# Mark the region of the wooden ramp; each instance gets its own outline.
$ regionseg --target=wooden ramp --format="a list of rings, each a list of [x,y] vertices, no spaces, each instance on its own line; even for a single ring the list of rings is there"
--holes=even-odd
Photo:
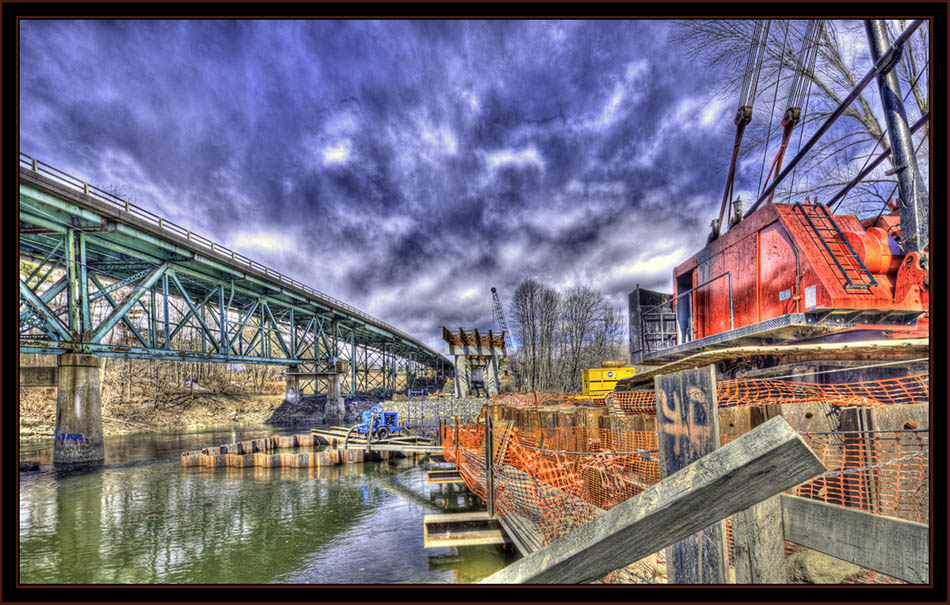
[[[508,513],[498,518],[500,524],[511,541],[522,555],[526,557],[536,551],[544,547],[542,535],[535,523],[524,517],[515,513]]]
[[[510,541],[502,530],[497,519],[490,518],[486,510],[476,512],[424,515],[424,547],[429,548],[494,544],[503,544]]]
[[[427,483],[441,484],[444,483],[464,483],[462,478],[458,469],[447,469],[431,470],[427,472]]]
[[[412,434],[396,434],[380,439],[374,439],[368,446],[366,437],[354,432],[350,433],[350,428],[346,427],[335,426],[328,429],[314,428],[310,433],[323,442],[340,449],[345,443],[348,449],[367,449],[373,451],[387,451],[420,452],[433,454],[442,453],[442,446],[433,445],[431,439]]]

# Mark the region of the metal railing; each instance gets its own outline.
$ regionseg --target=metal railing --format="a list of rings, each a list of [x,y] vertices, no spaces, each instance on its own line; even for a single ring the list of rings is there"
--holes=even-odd
[[[662,314],[662,307],[669,305],[674,310],[676,301],[680,298],[690,294],[699,289],[723,277],[728,277],[730,321],[730,330],[734,329],[734,316],[733,291],[731,271],[726,271],[686,291],[659,304],[648,307],[641,312],[641,318],[655,309],[659,309]],[[693,319],[694,315],[694,305],[690,305],[690,322],[691,330],[695,328]],[[642,340],[643,336],[641,333],[641,347],[645,346]],[[683,344],[678,342],[677,344]]]
[[[185,238],[190,242],[207,249],[232,261],[261,272],[268,277],[306,292],[319,301],[349,313],[405,339],[438,356],[440,355],[412,337],[391,325],[376,318],[352,306],[272,269],[226,247],[176,224],[150,211],[66,173],[33,157],[21,152],[19,156],[19,165],[84,194],[98,201],[106,203],[130,215],[145,220],[163,230]]]

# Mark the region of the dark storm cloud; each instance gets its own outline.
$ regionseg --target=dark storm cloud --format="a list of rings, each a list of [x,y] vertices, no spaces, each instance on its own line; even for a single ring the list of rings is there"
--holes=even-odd
[[[20,29],[21,150],[102,186],[120,186],[134,201],[439,346],[439,326],[487,327],[491,317],[490,285],[507,299],[521,280],[533,276],[559,288],[586,282],[620,302],[635,284],[669,290],[671,267],[701,247],[717,202],[731,141],[729,108],[710,114],[708,102],[719,76],[699,70],[667,43],[667,22],[577,21],[429,22],[407,21],[187,21],[181,22],[23,21]]]

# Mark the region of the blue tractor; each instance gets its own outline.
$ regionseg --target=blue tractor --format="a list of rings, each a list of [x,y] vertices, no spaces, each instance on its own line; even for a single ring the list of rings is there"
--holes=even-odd
[[[362,423],[354,427],[356,432],[362,435],[372,434],[377,439],[383,439],[392,434],[398,434],[407,431],[407,427],[398,425],[398,412],[386,412],[381,405],[374,405],[371,410],[362,412]]]

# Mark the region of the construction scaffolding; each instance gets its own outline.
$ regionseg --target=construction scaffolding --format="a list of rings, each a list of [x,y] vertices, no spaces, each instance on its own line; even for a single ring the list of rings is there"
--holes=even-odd
[[[455,462],[468,488],[484,500],[488,499],[484,416],[492,417],[492,497],[495,514],[515,528],[530,551],[544,547],[661,480],[654,390],[610,394],[599,409],[578,407],[569,395],[542,393],[495,396],[493,408],[485,407],[480,424],[444,428],[444,459]],[[721,445],[725,445],[772,416],[781,415],[795,428],[829,470],[789,490],[786,494],[922,524],[929,524],[929,375],[918,375],[868,382],[829,385],[796,383],[778,380],[728,380],[717,385]],[[608,575],[603,581],[657,581],[656,567],[664,561],[661,552],[651,566]],[[899,582],[878,572],[865,572],[852,582]],[[735,557],[731,522],[726,522],[729,559]],[[786,541],[786,555],[802,549]]]

